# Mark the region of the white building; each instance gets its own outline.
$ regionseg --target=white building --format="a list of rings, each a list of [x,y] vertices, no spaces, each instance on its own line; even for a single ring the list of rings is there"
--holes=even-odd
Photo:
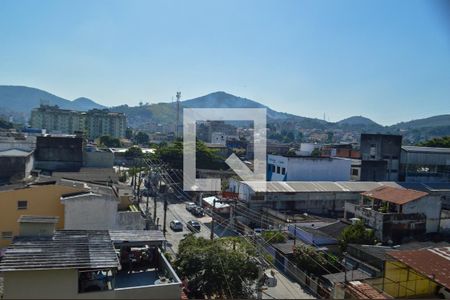
[[[211,135],[211,144],[219,144],[224,145],[226,144],[227,136],[222,132],[212,132]]]
[[[313,157],[270,155],[269,153],[267,165],[268,166],[267,179],[269,181],[349,181],[351,176],[351,170],[352,160],[343,158]]]
[[[308,213],[322,215],[340,216],[344,214],[344,207],[346,202],[357,204],[360,200],[360,193],[371,190],[383,186],[390,186],[401,188],[401,186],[394,182],[364,182],[342,181],[334,182],[306,181],[270,182],[240,181],[234,179],[230,179],[229,184],[229,191],[237,194],[240,201],[247,207],[258,211],[264,208],[269,208],[281,212],[285,212],[291,214],[297,214]]]

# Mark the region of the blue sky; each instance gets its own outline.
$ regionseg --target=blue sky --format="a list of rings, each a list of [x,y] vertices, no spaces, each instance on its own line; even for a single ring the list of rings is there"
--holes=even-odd
[[[220,90],[262,102],[274,109],[311,117],[323,118],[324,113],[332,122],[353,115],[363,115],[383,124],[388,124],[450,112],[450,15],[445,13],[445,0],[347,1],[262,0],[184,1],[114,1],[108,0],[90,1],[80,0],[30,1],[0,0],[0,84],[30,86],[40,88],[69,99],[85,96],[109,106],[123,104],[136,105],[139,101],[148,102],[170,101],[179,89],[184,100]]]

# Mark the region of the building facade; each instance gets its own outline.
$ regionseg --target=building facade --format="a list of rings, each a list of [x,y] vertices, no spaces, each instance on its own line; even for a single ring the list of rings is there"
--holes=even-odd
[[[48,216],[55,216],[59,218],[56,229],[64,229],[64,207],[60,200],[63,195],[75,193],[84,191],[84,189],[76,188],[68,186],[50,184],[48,185],[36,185],[26,186],[21,188],[4,191],[0,191],[0,248],[8,246],[11,242],[13,237],[19,234],[19,225],[18,221],[21,216],[25,215]]]
[[[450,182],[450,148],[419,147],[417,146],[403,146],[401,149],[401,159],[400,180],[407,182],[438,183],[446,183]]]
[[[384,186],[362,193],[359,204],[345,203],[345,217],[350,218],[355,217],[364,221],[366,225],[374,230],[376,239],[385,242],[392,241],[397,243],[409,238],[413,238],[428,233],[438,232],[441,212],[441,199],[437,196],[432,196],[425,192],[408,189]]]
[[[267,181],[346,181],[350,180],[351,174],[351,169],[352,161],[349,159],[337,158],[302,156],[289,156],[273,155],[269,154],[267,164],[268,168],[267,177]]]
[[[399,177],[402,136],[398,135],[376,134],[361,134],[361,143],[360,147],[361,159],[361,181],[398,181]]]
[[[50,133],[54,133],[73,134],[78,132],[82,132],[90,139],[95,139],[101,136],[108,135],[117,138],[122,138],[125,136],[126,124],[126,118],[124,114],[120,113],[115,113],[104,110],[95,109],[85,112],[61,109],[57,106],[41,105],[40,107],[32,110],[30,124],[34,128],[45,129]]]

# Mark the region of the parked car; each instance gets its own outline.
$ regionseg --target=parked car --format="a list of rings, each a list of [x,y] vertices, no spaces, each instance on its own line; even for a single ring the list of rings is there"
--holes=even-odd
[[[187,202],[185,208],[186,206],[186,210],[188,210],[189,212],[193,211],[191,210],[197,206],[195,203],[191,202]]]
[[[172,220],[170,223],[170,228],[174,231],[182,231],[183,229],[183,224],[178,220]]]
[[[438,292],[438,296],[442,299],[450,299],[450,289],[444,288],[446,287],[441,287]]]
[[[191,220],[187,222],[187,225],[188,229],[192,231],[193,232],[200,232],[201,228],[201,226],[199,222],[195,220]]]
[[[195,207],[191,210],[191,212],[192,214],[197,217],[201,217],[205,216],[205,214],[203,208],[202,208],[198,206],[197,206]]]

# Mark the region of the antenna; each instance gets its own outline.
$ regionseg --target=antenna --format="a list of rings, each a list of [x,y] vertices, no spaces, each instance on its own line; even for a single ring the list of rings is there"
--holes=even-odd
[[[176,120],[176,138],[180,137],[179,136],[179,124],[180,108],[180,104],[181,92],[178,91],[176,94],[177,101],[177,105]]]

